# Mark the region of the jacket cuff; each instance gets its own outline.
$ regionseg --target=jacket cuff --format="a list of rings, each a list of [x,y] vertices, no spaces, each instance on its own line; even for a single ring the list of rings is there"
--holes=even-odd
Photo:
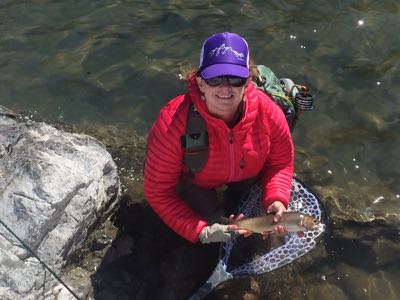
[[[199,236],[204,227],[208,226],[208,223],[204,221],[199,221],[196,228],[195,233],[191,238],[190,241],[194,243],[198,242],[199,240]]]

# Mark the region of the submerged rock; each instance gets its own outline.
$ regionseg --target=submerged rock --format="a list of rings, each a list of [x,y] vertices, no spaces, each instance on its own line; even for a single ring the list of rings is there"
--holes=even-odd
[[[43,122],[21,122],[16,115],[0,106],[0,219],[21,239],[54,271],[58,273],[72,253],[80,247],[88,232],[94,225],[105,220],[110,214],[120,195],[120,184],[116,166],[111,156],[102,144],[90,136],[63,132]],[[3,299],[34,299],[38,297],[52,299],[56,298],[54,293],[67,294],[58,287],[54,279],[31,254],[4,226],[0,225],[0,294]]]

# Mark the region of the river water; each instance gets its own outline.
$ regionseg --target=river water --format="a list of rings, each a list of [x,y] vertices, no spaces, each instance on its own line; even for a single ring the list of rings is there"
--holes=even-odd
[[[333,299],[400,299],[399,277],[400,205],[400,34],[400,2],[395,0],[279,1],[181,1],[51,0],[0,0],[0,105],[55,122],[59,120],[74,124],[118,125],[145,135],[160,108],[172,97],[186,90],[185,84],[179,80],[179,74],[197,65],[200,48],[204,39],[214,32],[229,31],[240,33],[249,42],[251,55],[257,63],[267,65],[280,77],[289,77],[300,83],[306,83],[316,96],[314,110],[303,115],[293,134],[296,151],[296,174],[319,194],[331,218],[331,231],[326,244],[327,256],[299,277],[302,281],[300,292],[274,289],[274,298],[289,299],[311,299],[318,296]],[[258,293],[262,299],[270,291],[266,288]],[[285,285],[284,281],[273,279],[274,284]]]

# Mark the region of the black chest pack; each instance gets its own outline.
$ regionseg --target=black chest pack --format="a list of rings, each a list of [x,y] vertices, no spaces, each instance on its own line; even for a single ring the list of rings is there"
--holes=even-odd
[[[262,65],[257,65],[259,76],[254,81],[258,88],[262,90],[266,93],[280,106],[284,113],[290,129],[292,131],[302,112],[313,109],[314,96],[310,94],[308,88],[303,85],[297,85],[290,79],[286,78],[278,79],[275,75],[269,68]],[[207,129],[205,121],[191,102],[189,109],[187,120],[187,125],[185,135],[181,136],[181,144],[184,151],[183,163],[189,168],[189,179],[192,180],[195,174],[200,172],[204,167],[208,159],[209,142]]]

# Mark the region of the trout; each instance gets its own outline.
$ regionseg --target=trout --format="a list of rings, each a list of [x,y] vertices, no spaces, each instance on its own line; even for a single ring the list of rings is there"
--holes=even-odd
[[[316,230],[319,225],[319,221],[313,217],[309,215],[297,212],[284,212],[279,222],[274,222],[274,214],[267,214],[263,216],[254,217],[248,218],[244,218],[239,220],[235,220],[222,217],[223,221],[228,224],[232,224],[236,225],[239,229],[243,229],[251,231],[254,233],[258,233],[271,232],[275,228],[280,225],[284,227],[288,232],[302,232],[310,230]]]

